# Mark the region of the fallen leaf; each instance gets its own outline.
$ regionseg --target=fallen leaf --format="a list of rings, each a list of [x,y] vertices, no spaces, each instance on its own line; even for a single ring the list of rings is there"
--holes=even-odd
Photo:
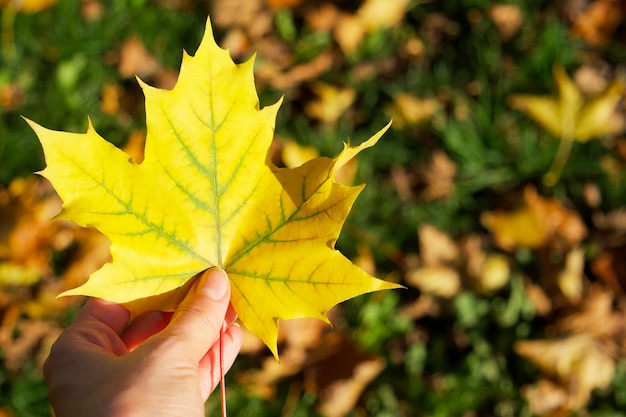
[[[301,2],[303,0],[266,0],[264,1],[268,4],[267,5],[274,9],[287,8],[292,8],[298,6]]]
[[[572,141],[586,142],[592,139],[622,132],[625,125],[623,114],[617,112],[616,107],[624,92],[624,85],[622,81],[616,80],[601,94],[594,97],[584,97],[578,88],[568,76],[564,69],[560,67],[554,67],[554,75],[558,89],[558,96],[539,96],[523,94],[514,95],[509,98],[509,106],[524,113],[555,137],[560,140],[559,148],[549,171],[544,178],[545,183],[551,186],[556,184],[569,157]]]
[[[557,275],[557,284],[562,293],[571,303],[576,304],[580,301],[583,294],[583,284],[585,261],[585,253],[584,248],[580,247],[574,249],[566,255],[564,269]]]
[[[490,17],[497,27],[503,41],[505,42],[513,38],[518,32],[523,20],[523,15],[520,7],[514,4],[495,4],[489,8],[488,12]]]
[[[361,5],[357,11],[357,17],[361,20],[368,31],[373,31],[381,28],[383,29],[390,28],[401,22],[405,15],[406,11],[409,6],[409,0],[365,0]]]
[[[14,83],[0,85],[0,108],[3,112],[7,113],[16,111],[22,104],[24,100],[24,94],[23,90],[19,85]]]
[[[599,340],[609,340],[613,339],[617,342],[623,337],[625,325],[623,312],[616,308],[616,301],[612,291],[596,283],[590,286],[590,288],[586,291],[579,310],[573,312],[558,320],[554,325],[552,331],[556,334],[584,334],[589,335]]]
[[[405,279],[407,283],[415,287],[428,294],[445,298],[449,298],[453,297],[459,292],[461,285],[461,280],[459,272],[452,268],[445,266],[423,266],[406,274]]]
[[[336,5],[329,3],[324,3],[309,10],[304,17],[308,26],[313,30],[317,32],[330,33],[335,29],[341,16],[340,12]]]
[[[423,99],[416,95],[410,93],[402,92],[394,95],[392,104],[386,107],[386,112],[394,121],[394,127],[398,129],[403,129],[406,127],[414,126],[431,119],[439,107],[438,102],[434,99]]]
[[[578,15],[571,29],[572,33],[585,39],[590,44],[596,46],[603,46],[610,42],[616,30],[624,19],[625,9],[624,2],[608,0],[595,0],[589,4],[586,10]]]
[[[307,162],[320,156],[317,148],[310,146],[303,146],[293,140],[285,140],[282,142],[281,159],[285,167],[291,168],[295,168],[300,166]]]
[[[259,66],[257,73],[259,79],[262,83],[270,85],[278,90],[292,89],[306,81],[316,79],[322,74],[331,69],[334,61],[333,54],[329,51],[321,53],[311,60],[305,63],[297,65],[287,70],[283,70],[281,65],[277,66],[275,61],[262,61]]]
[[[588,335],[583,334],[552,340],[518,341],[513,348],[518,354],[532,362],[547,374],[556,378],[564,389],[568,397],[566,405],[567,409],[572,410],[580,409],[589,401],[592,391],[597,388],[605,388],[611,383],[615,370],[615,360],[609,352],[603,347],[599,341]]]
[[[523,112],[557,138],[576,140],[582,142],[595,138],[617,133],[623,130],[624,126],[623,118],[616,113],[616,106],[623,95],[624,87],[622,81],[616,80],[601,94],[595,97],[584,97],[578,88],[561,67],[554,67],[554,75],[558,89],[558,96],[513,95],[509,99],[509,103],[513,108]]]
[[[351,88],[347,87],[337,87],[321,82],[317,82],[311,87],[319,99],[308,101],[305,106],[305,110],[306,114],[325,123],[331,124],[335,124],[353,103],[355,99],[356,95],[355,91]]]
[[[55,0],[9,0],[0,4],[4,8],[14,9],[19,12],[28,14],[37,13],[47,9],[55,5],[57,1]]]
[[[120,99],[123,93],[121,86],[114,84],[107,84],[102,87],[101,92],[101,110],[106,114],[113,115],[119,112],[120,108]]]
[[[366,292],[400,287],[395,284],[371,277],[338,252],[334,246],[344,220],[362,187],[347,187],[334,182],[334,173],[363,150],[374,145],[389,125],[359,146],[347,147],[335,158],[318,158],[295,169],[275,167],[267,157],[271,145],[275,118],[280,102],[260,109],[252,72],[253,60],[237,66],[225,50],[215,45],[209,21],[196,56],[185,55],[176,87],[172,91],[158,89],[141,82],[146,98],[147,137],[144,162],[136,164],[123,152],[101,138],[90,124],[85,134],[51,131],[29,121],[43,145],[47,167],[40,173],[51,181],[64,202],[60,218],[96,228],[111,240],[112,261],[91,275],[87,283],[61,295],[89,295],[128,305],[135,314],[152,309],[173,309],[186,293],[195,276],[212,267],[223,268],[229,275],[232,286],[231,302],[243,325],[260,337],[277,357],[278,321],[291,318],[310,317],[329,322],[326,313],[335,304]]]
[[[448,156],[445,152],[437,149],[433,154],[428,164],[420,170],[420,174],[425,186],[420,196],[425,200],[430,201],[444,199],[453,195],[456,189],[454,180],[457,172],[457,166]]]
[[[476,278],[479,291],[486,294],[492,293],[504,287],[509,281],[511,270],[508,258],[500,254],[489,254],[486,258]]]
[[[386,366],[385,361],[381,358],[365,359],[356,365],[353,370],[353,375],[349,378],[336,381],[322,391],[320,402],[318,409],[321,414],[326,417],[342,417],[348,415],[354,408],[366,387],[383,371]]]
[[[123,43],[120,52],[118,71],[123,78],[130,78],[135,76],[144,77],[148,77],[153,75],[159,70],[160,66],[156,60],[148,51],[142,42],[136,38],[130,38]]]
[[[146,139],[144,131],[136,130],[131,133],[127,139],[126,143],[122,149],[130,156],[135,163],[139,164],[143,161],[144,157],[145,141]]]
[[[557,417],[561,416],[565,417],[571,414],[569,411],[561,412],[561,410],[567,407],[568,396],[565,388],[547,379],[541,379],[535,383],[522,388],[522,394],[526,399],[529,404],[530,410],[534,415],[543,416]]]
[[[92,22],[100,20],[103,16],[105,12],[104,6],[102,4],[99,0],[81,0],[81,15],[86,22]]]
[[[481,215],[481,222],[489,230],[498,246],[506,250],[513,250],[519,248],[534,249],[548,245],[558,239],[564,241],[568,246],[573,247],[580,243],[587,234],[586,228],[578,214],[565,208],[557,200],[542,198],[533,187],[529,186],[524,189],[522,203],[513,210],[485,212]]]
[[[418,236],[420,244],[420,254],[424,264],[433,266],[436,265],[453,265],[458,264],[460,257],[460,252],[455,242],[444,232],[429,224],[422,224],[418,230]]]
[[[342,13],[340,16],[333,32],[334,37],[343,53],[348,55],[356,51],[361,44],[366,32],[365,26],[360,18],[354,14]]]

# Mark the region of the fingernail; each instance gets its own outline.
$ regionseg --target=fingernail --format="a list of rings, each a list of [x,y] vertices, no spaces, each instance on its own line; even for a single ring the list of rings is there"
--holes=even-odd
[[[204,273],[196,289],[199,294],[206,296],[216,301],[221,300],[226,294],[228,286],[228,278],[224,270],[213,268]]]

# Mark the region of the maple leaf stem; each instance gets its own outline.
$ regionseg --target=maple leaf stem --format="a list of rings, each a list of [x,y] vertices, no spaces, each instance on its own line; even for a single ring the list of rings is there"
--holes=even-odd
[[[224,322],[220,330],[219,342],[220,380],[220,389],[221,403],[222,417],[227,417],[226,402],[226,394],[224,364],[224,346],[223,339],[224,333],[226,329],[226,322]]]
[[[573,142],[573,138],[563,136],[560,141],[556,156],[554,158],[549,171],[544,177],[543,180],[544,184],[551,187],[555,185],[559,180],[565,165],[569,157]]]

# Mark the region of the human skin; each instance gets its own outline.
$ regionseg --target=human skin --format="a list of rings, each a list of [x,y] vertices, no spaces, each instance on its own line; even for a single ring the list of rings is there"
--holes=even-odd
[[[129,312],[122,306],[95,298],[88,301],[75,320],[62,334],[53,346],[44,366],[44,376],[49,389],[49,400],[57,417],[183,416],[187,417],[204,416],[204,403],[220,381],[220,329],[225,326],[223,337],[224,373],[230,368],[241,348],[241,329],[232,323],[237,316],[229,306],[230,285],[225,272],[218,269],[211,269],[204,274],[174,313],[153,312],[138,318],[128,326]]]

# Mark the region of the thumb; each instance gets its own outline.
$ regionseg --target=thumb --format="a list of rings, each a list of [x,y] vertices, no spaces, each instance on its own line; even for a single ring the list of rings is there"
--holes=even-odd
[[[219,338],[221,328],[224,322],[230,299],[230,284],[226,272],[217,268],[212,268],[204,272],[196,284],[188,294],[175,312],[168,327],[165,331],[168,335],[184,345],[186,352],[191,355],[194,360],[200,360]]]

